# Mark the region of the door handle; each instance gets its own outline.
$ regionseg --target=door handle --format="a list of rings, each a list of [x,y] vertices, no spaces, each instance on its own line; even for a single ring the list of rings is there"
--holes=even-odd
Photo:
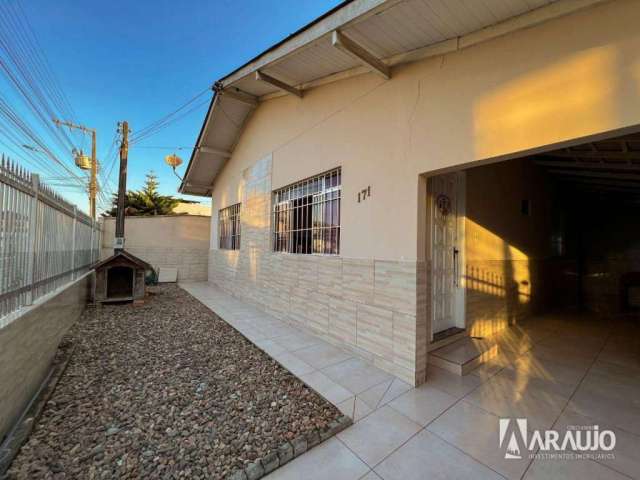
[[[459,285],[458,276],[459,278],[459,250],[455,247],[453,247],[453,259],[454,281],[454,286],[458,287]]]

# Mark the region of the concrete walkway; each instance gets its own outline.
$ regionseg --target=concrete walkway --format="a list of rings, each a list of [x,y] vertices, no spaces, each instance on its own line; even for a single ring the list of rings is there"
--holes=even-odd
[[[318,338],[303,332],[225,293],[208,283],[183,283],[184,288],[302,380],[355,420],[353,426],[269,475],[268,479],[405,480],[434,478],[481,479],[560,479],[564,478],[597,479],[640,478],[640,328],[637,322],[605,322],[583,316],[552,315],[535,318],[517,327],[507,329],[498,336],[500,356],[463,378],[438,368],[429,367],[427,384],[415,388]],[[505,447],[499,447],[499,418],[527,418],[529,430],[555,428],[563,435],[568,426],[594,425],[615,431],[617,442],[613,458],[579,459],[530,459],[525,448],[520,459],[505,459]]]

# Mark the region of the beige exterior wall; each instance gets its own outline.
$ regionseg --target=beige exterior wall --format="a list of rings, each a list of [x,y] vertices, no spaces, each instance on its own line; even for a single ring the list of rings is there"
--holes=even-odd
[[[60,291],[40,299],[31,307],[26,308],[21,315],[0,329],[0,405],[0,442],[27,405],[48,373],[62,337],[79,317],[84,310],[88,297],[92,272],[88,273]]]
[[[182,215],[172,216],[125,217],[125,249],[135,255],[151,264],[155,269],[163,267],[178,267],[178,281],[203,281],[207,279],[207,262],[209,247],[209,239],[211,218],[207,216]],[[102,218],[103,226],[101,259],[107,258],[113,254],[113,244],[115,233],[115,217]]]
[[[212,254],[210,279],[222,285],[230,278],[237,278],[236,294],[251,298],[254,284],[243,281],[263,263],[277,269],[263,281],[271,285],[283,278],[288,280],[277,288],[267,285],[261,302],[282,316],[308,325],[319,321],[325,336],[348,345],[355,337],[355,347],[388,370],[416,383],[424,378],[428,310],[426,289],[429,267],[425,260],[424,178],[419,175],[477,162],[508,158],[522,153],[640,124],[640,3],[628,0],[615,0],[445,56],[396,67],[389,82],[369,73],[307,91],[303,99],[286,96],[262,102],[249,121],[233,155],[216,180],[213,193]],[[245,223],[269,232],[269,191],[338,166],[342,166],[342,230],[340,258],[318,257],[293,257],[271,254],[268,235],[253,247],[245,244]],[[217,251],[216,219],[218,209],[243,201],[243,247],[239,253]],[[255,208],[246,204],[253,195],[243,177],[264,157],[271,157],[271,167]],[[308,273],[318,282],[330,277],[337,294],[310,289],[316,297],[298,291]],[[372,197],[358,204],[356,192],[370,185]],[[330,323],[346,318],[351,332]],[[390,290],[376,281],[381,278],[393,286]]]
[[[323,337],[328,341],[347,348],[384,369],[412,383],[416,383],[416,294],[416,262],[363,258],[349,258],[345,256],[297,255],[271,252],[270,220],[272,157],[267,156],[243,172],[237,186],[242,204],[241,217],[241,250],[218,250],[214,226],[208,279],[227,292],[252,302],[276,317]]]

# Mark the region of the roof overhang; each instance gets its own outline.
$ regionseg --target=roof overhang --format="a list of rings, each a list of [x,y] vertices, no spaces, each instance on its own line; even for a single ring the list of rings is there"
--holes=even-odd
[[[451,52],[568,14],[607,0],[485,0],[481,3],[462,0],[448,0],[446,7],[438,0],[348,0],[264,52],[217,82],[214,88],[216,92],[206,116],[179,191],[186,194],[210,196],[215,178],[231,155],[249,117],[260,101],[284,95],[293,95],[304,101],[304,91],[331,82],[372,71],[388,79],[392,77],[393,66]]]

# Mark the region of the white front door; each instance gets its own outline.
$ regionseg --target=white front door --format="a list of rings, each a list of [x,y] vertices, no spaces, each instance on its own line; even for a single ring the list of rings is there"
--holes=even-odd
[[[463,271],[464,253],[464,222],[465,180],[464,171],[429,178],[429,208],[431,232],[431,336],[453,327],[465,328]]]

